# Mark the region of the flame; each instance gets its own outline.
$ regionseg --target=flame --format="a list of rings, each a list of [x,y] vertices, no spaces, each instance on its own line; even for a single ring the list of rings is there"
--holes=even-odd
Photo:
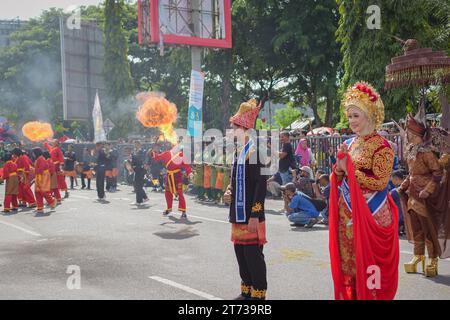
[[[138,101],[142,103],[142,104],[136,114],[136,118],[146,127],[151,128],[159,128],[165,139],[174,145],[177,144],[178,140],[176,133],[174,131],[173,124],[176,120],[177,114],[177,110],[176,105],[170,102],[163,97],[145,93],[141,93],[136,97]]]
[[[52,138],[54,134],[52,129],[51,124],[42,122],[34,121],[25,124],[22,128],[22,132],[25,137],[34,142],[37,142]]]

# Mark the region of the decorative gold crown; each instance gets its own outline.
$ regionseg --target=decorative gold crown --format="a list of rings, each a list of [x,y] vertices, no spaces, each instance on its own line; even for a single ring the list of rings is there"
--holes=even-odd
[[[362,81],[360,81],[349,87],[346,92],[343,99],[342,104],[345,112],[350,106],[354,106],[360,109],[367,114],[368,117],[371,118],[374,124],[377,129],[380,127],[384,120],[384,105],[379,94],[374,87],[367,83]]]

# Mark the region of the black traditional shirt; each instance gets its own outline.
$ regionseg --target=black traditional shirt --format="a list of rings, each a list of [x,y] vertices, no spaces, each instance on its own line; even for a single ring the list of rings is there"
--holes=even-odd
[[[261,170],[266,166],[261,163],[260,155],[252,155],[254,152],[258,153],[258,149],[254,148],[247,156],[245,164],[245,204],[246,222],[237,222],[236,213],[236,184],[237,162],[238,153],[235,153],[232,171],[231,181],[232,199],[229,214],[229,223],[248,224],[249,218],[259,218],[260,222],[265,221],[264,205],[267,188],[267,176],[262,174]]]

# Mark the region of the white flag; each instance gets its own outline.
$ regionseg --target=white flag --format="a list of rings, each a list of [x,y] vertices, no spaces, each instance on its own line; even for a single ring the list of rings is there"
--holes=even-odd
[[[104,130],[103,123],[101,107],[98,93],[97,89],[95,100],[94,107],[92,112],[94,128],[94,141],[95,143],[101,141],[106,141],[106,135]]]

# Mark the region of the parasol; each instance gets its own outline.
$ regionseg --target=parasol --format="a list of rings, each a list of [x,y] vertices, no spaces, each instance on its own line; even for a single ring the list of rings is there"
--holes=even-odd
[[[311,131],[310,130],[307,134],[307,136],[316,135],[323,135],[328,133],[328,134],[332,135],[334,131],[332,128],[326,127],[318,127],[320,128],[316,128]]]
[[[420,48],[416,39],[410,39],[404,42],[404,55],[392,58],[390,64],[386,66],[385,83],[385,89],[389,89],[412,86],[412,85],[423,86],[448,83],[450,82],[450,58],[442,51],[434,51],[430,48]]]

